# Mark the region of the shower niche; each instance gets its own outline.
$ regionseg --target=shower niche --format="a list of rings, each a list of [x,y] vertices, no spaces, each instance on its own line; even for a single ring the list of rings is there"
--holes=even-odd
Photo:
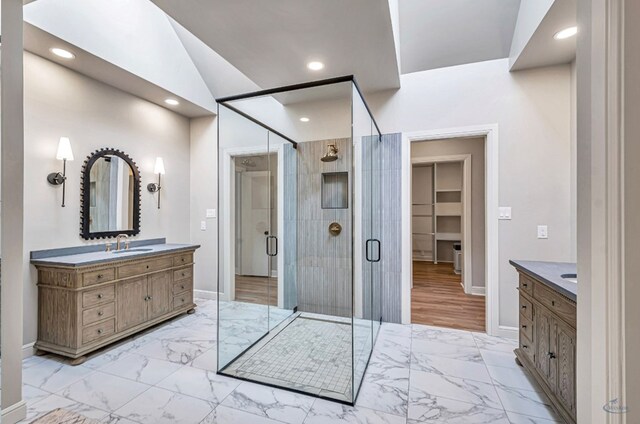
[[[382,207],[382,147],[381,134],[353,77],[343,77],[218,99],[219,215],[218,297],[217,372],[223,375],[278,387],[350,404],[355,403],[382,320]],[[303,113],[307,120],[298,120]]]
[[[329,173],[322,173],[321,189],[322,209],[348,209],[348,196],[349,192],[348,187],[348,172],[331,172]]]

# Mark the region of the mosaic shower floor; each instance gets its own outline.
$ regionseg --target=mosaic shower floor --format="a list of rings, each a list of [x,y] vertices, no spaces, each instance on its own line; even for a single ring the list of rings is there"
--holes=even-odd
[[[257,344],[224,370],[225,374],[262,382],[348,402],[352,401],[352,331],[350,323],[299,315],[283,325],[285,327],[274,336]]]

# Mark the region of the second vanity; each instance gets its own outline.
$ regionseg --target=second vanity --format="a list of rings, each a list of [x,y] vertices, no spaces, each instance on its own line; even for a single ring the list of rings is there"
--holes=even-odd
[[[105,251],[104,246],[93,246],[32,252],[31,262],[38,270],[38,335],[35,347],[40,352],[49,352],[72,358],[72,364],[77,365],[85,361],[88,354],[109,344],[181,314],[194,312],[193,277],[194,252],[200,246],[185,244],[166,244],[163,238],[145,241],[133,242],[128,250]]]
[[[548,397],[560,417],[567,423],[576,424],[576,323],[577,289],[576,264],[565,263],[530,261],[513,261],[509,261],[519,272],[519,346],[515,351],[516,356],[521,365],[528,370]]]

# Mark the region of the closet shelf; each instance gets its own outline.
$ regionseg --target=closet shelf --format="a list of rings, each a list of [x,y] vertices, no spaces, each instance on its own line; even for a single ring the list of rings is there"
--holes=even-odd
[[[453,189],[437,189],[434,191],[439,192],[460,192],[463,190],[460,188],[455,188]]]
[[[436,240],[445,241],[461,241],[462,237],[461,233],[436,233],[435,236]]]

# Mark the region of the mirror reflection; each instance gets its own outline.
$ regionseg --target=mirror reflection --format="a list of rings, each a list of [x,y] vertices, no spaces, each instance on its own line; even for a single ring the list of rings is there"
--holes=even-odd
[[[96,160],[92,165],[90,171],[89,204],[89,224],[90,232],[125,231],[134,229],[134,180],[135,176],[132,167],[123,159],[114,155],[105,155]]]

